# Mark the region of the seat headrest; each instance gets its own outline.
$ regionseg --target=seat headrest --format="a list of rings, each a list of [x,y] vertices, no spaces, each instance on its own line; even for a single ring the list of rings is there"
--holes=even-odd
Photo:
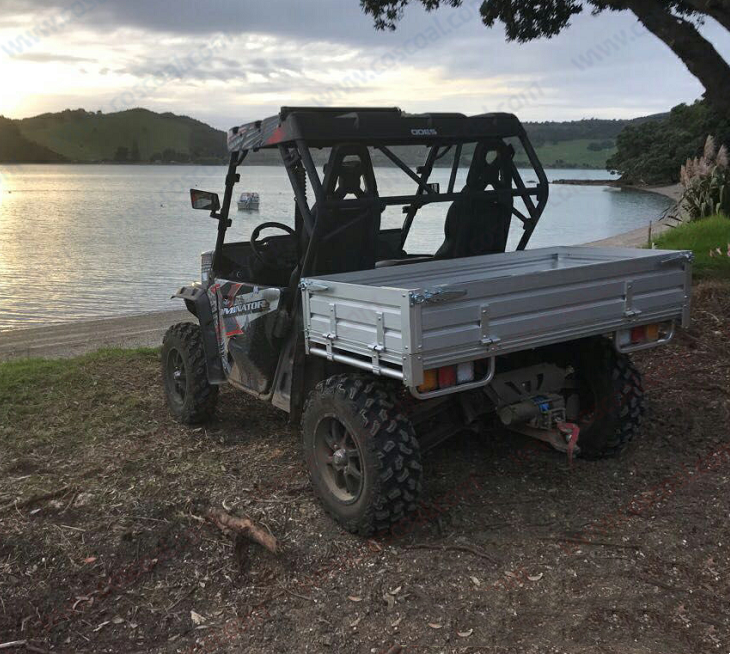
[[[348,160],[341,163],[338,175],[337,192],[345,195],[352,194],[357,196],[363,194],[362,182],[364,171],[364,167],[361,160]]]

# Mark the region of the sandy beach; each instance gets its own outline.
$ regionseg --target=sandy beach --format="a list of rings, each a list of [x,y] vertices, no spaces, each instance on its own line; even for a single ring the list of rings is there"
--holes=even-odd
[[[604,246],[645,247],[649,241],[649,228],[653,237],[657,236],[680,223],[676,216],[680,211],[676,204],[664,217],[660,217],[645,227],[640,228],[588,243],[586,245]],[[682,196],[683,190],[680,184],[675,185],[642,187],[627,186],[621,187],[628,189],[654,193],[664,196],[678,203]]]

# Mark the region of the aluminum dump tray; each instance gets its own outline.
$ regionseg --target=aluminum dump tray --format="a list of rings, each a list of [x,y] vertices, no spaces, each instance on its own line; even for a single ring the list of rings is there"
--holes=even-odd
[[[688,326],[691,279],[691,253],[686,252],[610,247],[564,246],[449,260],[433,261],[304,279],[301,284],[307,352],[397,378],[413,389],[422,383],[425,370],[599,334],[612,334],[624,327],[671,320]]]

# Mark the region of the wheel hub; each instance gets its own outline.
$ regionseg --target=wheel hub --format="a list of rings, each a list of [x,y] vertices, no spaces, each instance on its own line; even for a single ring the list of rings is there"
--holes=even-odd
[[[176,349],[171,349],[168,355],[167,366],[168,384],[174,400],[178,403],[184,402],[186,393],[186,372],[184,360],[180,352]]]
[[[357,501],[362,491],[364,479],[363,463],[357,442],[344,424],[336,416],[328,416],[321,420],[316,429],[314,454],[319,468],[322,472],[323,478],[329,490],[336,498],[345,503],[351,503]]]
[[[333,453],[333,466],[338,470],[342,470],[347,466],[348,458],[346,450],[344,448],[340,448]]]

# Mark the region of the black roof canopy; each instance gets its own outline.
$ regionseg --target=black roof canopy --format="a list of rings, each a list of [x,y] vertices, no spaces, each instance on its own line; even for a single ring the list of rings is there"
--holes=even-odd
[[[468,117],[459,113],[440,113],[408,114],[397,108],[319,107],[282,107],[279,114],[262,120],[235,127],[228,131],[228,149],[232,152],[265,148],[276,148],[280,145],[302,140],[312,147],[328,147],[342,143],[360,143],[366,145],[431,145],[441,142],[468,142],[494,138],[523,137],[524,129],[515,115],[506,113],[491,113]]]

